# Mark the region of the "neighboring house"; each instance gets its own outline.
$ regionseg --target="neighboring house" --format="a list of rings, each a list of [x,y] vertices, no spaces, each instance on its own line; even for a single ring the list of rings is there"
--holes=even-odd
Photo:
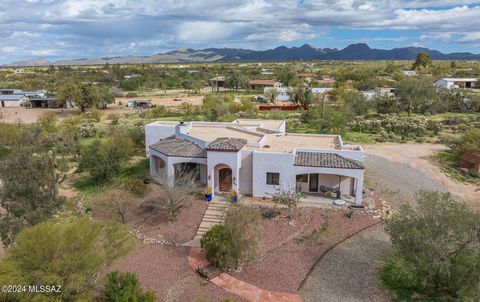
[[[437,88],[455,89],[460,88],[472,88],[476,87],[477,78],[442,78],[438,80],[437,80],[435,84]]]
[[[265,87],[281,87],[282,85],[281,83],[273,80],[268,80],[256,79],[258,80],[253,80],[249,81],[249,87],[253,90],[264,90]]]
[[[264,69],[262,67],[261,71],[261,74],[264,75],[272,75],[273,73],[274,72],[270,69]]]
[[[139,74],[127,74],[129,75],[124,75],[124,79],[130,79],[142,76]]]
[[[480,152],[467,152],[461,156],[461,162],[460,167],[468,170],[478,174],[479,176],[480,174]]]
[[[16,74],[33,74],[34,72],[35,71],[31,71],[23,69],[14,69],[13,73]]]
[[[12,94],[4,94],[0,95],[0,107],[19,107],[24,106],[27,101],[29,100],[26,96],[22,95]]]
[[[19,94],[23,91],[19,89],[7,88],[0,88],[0,95],[8,95]]]
[[[322,78],[324,79],[317,80],[317,82],[319,85],[326,86],[333,86],[336,82],[336,80],[332,78]]]
[[[359,92],[364,96],[367,101],[369,101],[377,97],[383,97],[387,96],[391,98],[395,97],[395,89],[391,88],[378,88],[374,90],[362,91]]]
[[[225,85],[225,77],[221,76],[217,76],[217,77],[212,78],[208,81],[210,86],[215,87],[224,87]]]
[[[311,81],[317,77],[317,75],[313,73],[297,73],[296,76],[301,79],[304,83],[310,83]]]
[[[285,133],[285,120],[244,120],[240,119],[230,123],[210,122],[173,122],[159,121],[145,125],[146,151],[150,161],[150,174],[160,184],[170,187],[174,185],[182,171],[195,171],[197,181],[212,188],[213,194],[234,191],[238,193],[255,197],[270,197],[280,188],[290,190],[299,189],[306,193],[316,195],[329,195],[333,198],[339,197],[357,205],[361,205],[364,179],[363,150],[360,146],[343,144],[342,138],[338,135]]]
[[[263,92],[264,98],[265,100],[269,100],[269,97],[270,91],[274,90],[276,93],[276,95],[274,101],[277,102],[287,102],[291,99],[289,99],[288,87],[268,87],[264,88],[264,94]]]
[[[20,94],[24,95],[29,98],[45,98],[46,96],[46,92],[44,91],[20,91],[22,92],[18,92],[15,94]]]
[[[59,104],[60,103],[57,99],[50,97],[30,97],[26,103],[26,107],[29,108],[56,108],[60,107]],[[70,104],[69,105],[68,101],[64,108],[71,108]]]
[[[330,93],[333,89],[334,88],[318,87],[313,87],[310,89],[313,95],[321,95]]]
[[[406,76],[416,76],[417,74],[415,70],[402,70],[402,73]]]
[[[131,109],[138,108],[149,108],[153,107],[151,100],[129,100],[127,104],[127,107]]]

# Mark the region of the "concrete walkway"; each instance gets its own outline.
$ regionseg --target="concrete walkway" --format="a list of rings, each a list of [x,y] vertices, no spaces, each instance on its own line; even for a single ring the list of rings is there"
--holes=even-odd
[[[301,302],[302,300],[300,296],[296,294],[287,293],[270,291],[259,288],[253,285],[237,279],[226,273],[221,273],[220,275],[210,280],[210,281],[218,286],[251,302]],[[189,252],[188,259],[190,266],[195,270],[200,267],[208,264],[208,260],[205,258],[200,249],[192,247]]]
[[[204,234],[210,230],[214,225],[222,224],[224,221],[229,208],[231,204],[226,197],[216,196],[209,204],[205,212],[196,234],[193,240],[187,242],[182,246],[200,247],[200,241]]]
[[[306,281],[301,291],[302,298],[306,302],[310,301],[335,302],[339,301],[346,302],[359,302],[368,301],[377,302],[390,301],[389,296],[378,287],[378,270],[381,266],[385,255],[390,248],[390,244],[388,236],[383,230],[383,226],[379,225],[368,229],[356,235],[340,244],[325,255],[316,266]]]

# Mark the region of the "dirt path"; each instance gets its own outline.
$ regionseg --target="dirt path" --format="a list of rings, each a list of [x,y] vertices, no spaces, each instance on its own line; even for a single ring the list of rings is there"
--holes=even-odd
[[[302,297],[304,302],[314,301],[331,302],[359,302],[367,301],[378,302],[389,301],[389,297],[378,286],[378,282],[377,273],[382,264],[384,256],[390,247],[389,239],[380,225],[371,229],[367,230],[347,240],[326,254],[323,259],[319,262],[307,280],[301,292]]]
[[[407,165],[436,182],[453,194],[461,198],[474,207],[480,208],[480,193],[477,187],[471,184],[460,183],[450,178],[441,171],[440,163],[433,160],[433,154],[447,148],[439,144],[376,144],[374,145],[367,145],[363,146],[367,155],[367,167],[369,161],[368,156],[371,155],[380,157],[394,163]],[[391,171],[391,175],[395,175],[397,171]],[[421,183],[425,180],[419,179],[416,181]]]

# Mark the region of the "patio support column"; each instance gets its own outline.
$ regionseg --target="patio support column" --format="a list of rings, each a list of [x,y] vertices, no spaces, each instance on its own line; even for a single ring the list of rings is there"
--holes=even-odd
[[[207,166],[207,186],[209,186],[211,188],[212,192],[212,199],[215,195],[215,169]]]
[[[356,178],[355,179],[355,205],[359,205],[358,206],[362,204],[363,186],[363,173],[360,177]]]
[[[149,161],[150,175],[152,176],[156,175],[158,171],[157,172],[157,168],[155,162],[155,157],[154,155],[150,155],[149,157]]]
[[[173,187],[175,182],[175,172],[174,165],[169,161],[167,161],[166,164],[166,186],[169,187]]]

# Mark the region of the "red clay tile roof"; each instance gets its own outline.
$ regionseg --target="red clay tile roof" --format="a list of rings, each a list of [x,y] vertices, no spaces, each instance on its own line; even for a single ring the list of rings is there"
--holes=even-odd
[[[258,80],[253,80],[249,81],[249,84],[252,85],[269,85],[273,86],[275,85],[275,81],[273,80],[268,80],[256,79]]]
[[[190,141],[184,139],[176,138],[166,138],[156,143],[151,145],[150,148],[168,156],[180,157],[203,158],[207,157],[206,151],[194,143]]]
[[[220,151],[237,152],[247,144],[247,140],[238,138],[221,137],[216,139],[209,144],[206,148],[207,151]]]
[[[297,166],[316,167],[331,168],[354,169],[364,169],[364,165],[355,160],[344,157],[335,153],[308,152],[296,152],[295,160],[294,165]]]

